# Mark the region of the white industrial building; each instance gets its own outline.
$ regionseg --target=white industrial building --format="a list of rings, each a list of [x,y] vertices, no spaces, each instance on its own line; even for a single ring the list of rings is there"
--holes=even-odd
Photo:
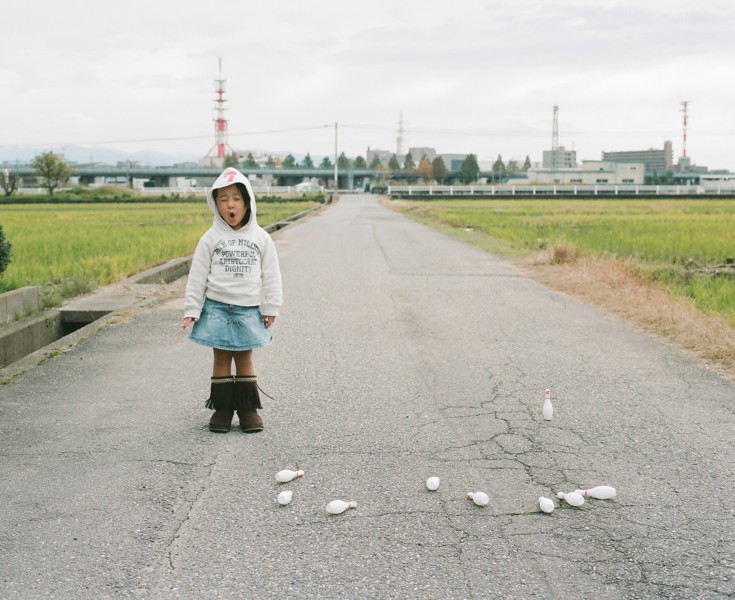
[[[573,168],[577,167],[577,158],[575,150],[566,150],[563,145],[556,150],[547,150],[543,151],[542,166],[549,169],[560,168]]]
[[[644,183],[645,167],[644,163],[617,163],[605,161],[583,161],[581,166],[576,167],[552,169],[548,168],[530,168],[527,173],[529,184],[539,184],[586,185],[609,184],[617,185],[628,184],[640,185]]]

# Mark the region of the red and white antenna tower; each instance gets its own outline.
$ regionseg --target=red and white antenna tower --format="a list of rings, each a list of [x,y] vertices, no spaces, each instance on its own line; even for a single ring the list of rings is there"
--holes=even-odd
[[[216,156],[217,158],[224,159],[226,155],[226,148],[234,152],[228,143],[228,122],[224,115],[225,108],[224,104],[226,101],[224,97],[226,79],[222,77],[221,68],[221,57],[219,60],[219,76],[215,81],[215,92],[217,95],[215,99],[216,104],[215,108],[217,116],[214,120],[215,126],[215,143],[206,156]]]
[[[682,156],[685,157],[687,156],[686,152],[687,134],[687,121],[688,101],[681,101],[680,103],[682,107],[681,109],[683,113],[683,151]]]

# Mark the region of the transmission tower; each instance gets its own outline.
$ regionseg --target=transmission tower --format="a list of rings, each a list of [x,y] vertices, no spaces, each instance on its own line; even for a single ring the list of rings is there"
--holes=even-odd
[[[404,130],[403,115],[401,110],[399,116],[399,120],[397,134],[397,143],[396,150],[397,158],[401,161],[404,155],[403,151],[404,135]]]
[[[681,101],[680,103],[682,108],[680,109],[683,113],[683,147],[682,156],[685,157],[687,156],[686,152],[687,134],[688,102],[689,101]]]

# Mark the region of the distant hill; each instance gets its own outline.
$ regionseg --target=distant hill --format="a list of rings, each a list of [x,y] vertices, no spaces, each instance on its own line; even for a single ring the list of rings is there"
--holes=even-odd
[[[151,151],[125,152],[112,148],[102,147],[66,146],[62,149],[66,161],[82,164],[93,162],[100,162],[114,165],[122,161],[137,161],[144,165],[166,166],[184,162],[197,162],[202,156],[191,153],[167,153]],[[0,163],[30,162],[35,156],[49,149],[44,147],[18,146],[0,146]]]

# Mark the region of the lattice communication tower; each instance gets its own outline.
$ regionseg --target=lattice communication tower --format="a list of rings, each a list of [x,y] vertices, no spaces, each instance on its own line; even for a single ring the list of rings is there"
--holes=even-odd
[[[214,80],[216,97],[215,98],[215,107],[216,115],[214,122],[215,143],[209,151],[207,156],[215,156],[221,159],[225,158],[227,150],[234,151],[228,144],[228,121],[225,117],[225,104],[226,100],[224,99],[226,79],[222,76],[221,61],[221,57],[219,60],[219,73],[218,78]]]
[[[403,160],[404,155],[403,151],[404,137],[404,131],[403,115],[400,111],[399,118],[398,128],[397,135],[397,141],[396,152],[399,162]]]
[[[687,156],[686,152],[687,134],[688,111],[688,107],[689,101],[681,101],[680,103],[682,108],[681,109],[683,113],[683,151],[682,156],[685,157]]]
[[[552,138],[552,168],[557,170],[558,166],[558,156],[559,152],[558,133],[558,107],[556,104],[553,108],[553,115]]]

